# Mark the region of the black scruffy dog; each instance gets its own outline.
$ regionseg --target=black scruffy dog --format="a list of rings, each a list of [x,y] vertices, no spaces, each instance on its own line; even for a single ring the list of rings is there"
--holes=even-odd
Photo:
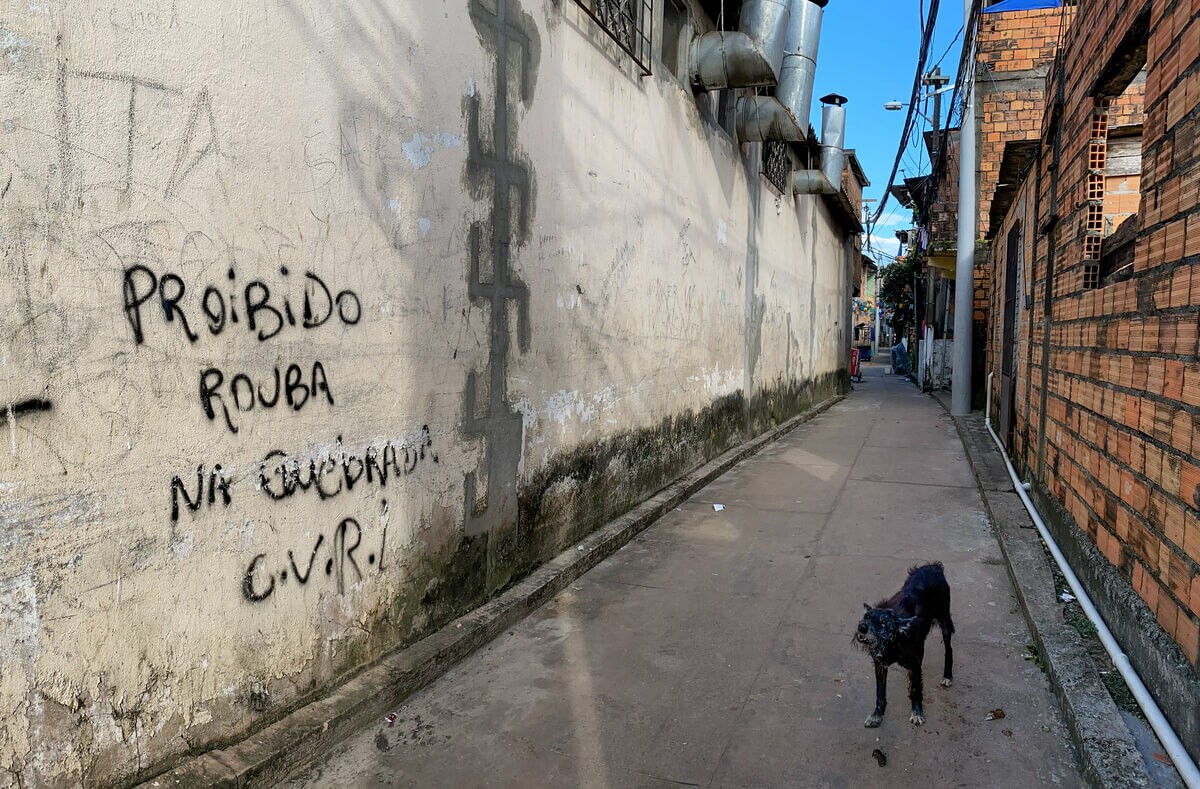
[[[912,705],[911,724],[920,725],[925,721],[922,705],[922,663],[926,638],[935,619],[940,626],[945,648],[944,677],[940,685],[949,688],[952,684],[952,654],[951,637],[955,630],[950,613],[950,591],[941,563],[936,562],[911,569],[902,589],[894,596],[880,602],[874,607],[864,604],[866,612],[858,625],[854,641],[856,646],[868,652],[873,659],[876,679],[876,703],[874,711],[864,722],[865,727],[874,728],[880,726],[886,706],[886,686],[888,666],[896,662],[909,671],[909,695]]]

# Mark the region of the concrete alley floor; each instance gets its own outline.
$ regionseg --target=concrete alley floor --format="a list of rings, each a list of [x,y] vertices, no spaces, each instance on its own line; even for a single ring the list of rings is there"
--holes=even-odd
[[[867,380],[846,399],[715,481],[500,638],[398,708],[396,721],[357,734],[320,766],[290,784],[297,787],[795,787],[930,786],[1015,787],[1083,785],[1047,680],[1035,663],[1024,658],[1029,637],[954,425],[938,404],[878,365],[863,365]],[[931,559],[945,562],[955,622],[955,685],[940,689],[942,650],[936,628],[926,648],[926,726],[909,724],[904,671],[894,668],[890,674],[888,712],[880,729],[862,727],[873,706],[874,684],[870,658],[852,648],[851,635],[865,602],[874,602],[898,590],[910,565]],[[997,707],[1003,719],[985,720]]]

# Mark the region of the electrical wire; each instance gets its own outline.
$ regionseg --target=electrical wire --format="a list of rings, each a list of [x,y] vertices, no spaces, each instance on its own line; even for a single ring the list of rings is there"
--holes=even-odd
[[[912,90],[900,142],[892,169],[879,204],[871,219],[872,224],[877,223],[889,198],[891,189],[895,183],[895,179],[905,152],[908,148],[915,125],[922,81],[929,55],[929,50],[935,26],[940,0],[930,0],[930,6],[922,26],[922,33]]]
[[[964,29],[961,26],[952,40],[943,53],[935,63],[933,68],[938,68],[942,63],[962,34]]]
[[[973,100],[973,90],[963,90],[964,85],[973,85],[975,60],[974,55],[977,28],[982,10],[981,0],[974,0],[970,13],[964,24],[964,40],[957,71],[957,76],[950,101],[946,124],[939,136],[936,158],[932,159],[931,174],[924,184],[922,205],[929,206],[936,200],[940,176],[948,159],[947,154],[949,136],[949,129],[954,128],[954,116],[957,112],[959,124],[965,113],[966,101]]]

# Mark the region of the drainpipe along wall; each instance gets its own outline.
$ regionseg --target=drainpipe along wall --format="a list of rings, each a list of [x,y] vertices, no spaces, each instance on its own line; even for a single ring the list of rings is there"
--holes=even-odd
[[[989,372],[987,382],[987,405],[985,409],[985,425],[1003,458],[1010,477],[1021,500],[1084,612],[1097,629],[1097,635],[1149,722],[1188,789],[1200,789],[1200,772],[1172,727],[1131,664],[1128,657],[1115,638],[1071,567],[1028,494],[1026,484],[1018,476],[999,437],[992,427],[990,414],[991,384],[994,374]]]

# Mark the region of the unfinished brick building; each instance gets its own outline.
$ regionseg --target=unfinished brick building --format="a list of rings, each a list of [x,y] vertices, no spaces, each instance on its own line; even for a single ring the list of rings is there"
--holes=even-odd
[[[1200,293],[1200,0],[1080,0],[1076,6],[985,15],[979,32],[980,232],[991,242],[987,367],[991,372],[992,417],[1018,471],[1028,480],[1053,531],[1137,669],[1194,756],[1200,754],[1200,363],[1197,353]]]

